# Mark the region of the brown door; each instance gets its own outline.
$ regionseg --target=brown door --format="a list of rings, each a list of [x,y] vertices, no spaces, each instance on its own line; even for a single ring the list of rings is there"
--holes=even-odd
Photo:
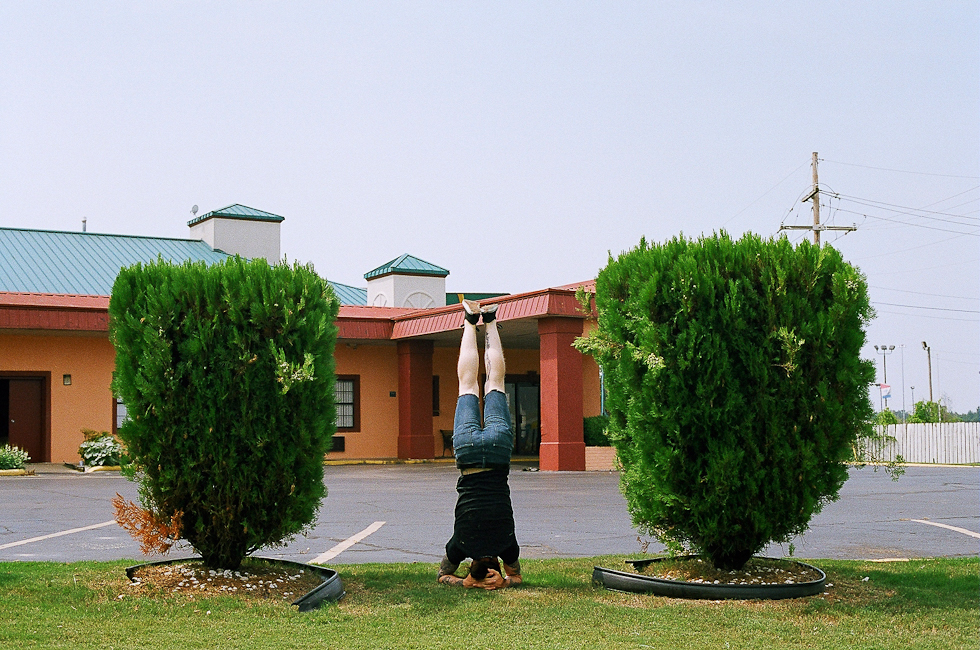
[[[29,453],[31,462],[45,462],[42,433],[42,397],[43,379],[39,378],[12,379],[9,382],[9,405],[8,410],[9,444],[23,449]]]

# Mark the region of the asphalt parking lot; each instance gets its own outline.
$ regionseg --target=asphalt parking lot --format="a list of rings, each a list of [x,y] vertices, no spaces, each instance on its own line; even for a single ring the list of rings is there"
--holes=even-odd
[[[980,535],[980,467],[909,467],[899,482],[892,482],[883,471],[853,469],[839,501],[826,505],[803,537],[793,541],[796,556],[803,558],[878,559],[977,555]],[[375,562],[438,562],[452,530],[456,471],[450,464],[333,466],[324,470],[328,493],[314,528],[282,548],[265,549],[257,555],[328,564]],[[32,477],[0,477],[0,561],[61,561],[127,559],[145,561],[136,542],[112,521],[111,499],[117,492],[135,501],[135,485],[113,472],[81,474],[53,466],[38,466],[39,474]],[[618,483],[618,474],[610,472],[531,472],[515,464],[510,479],[519,540],[524,558],[577,557],[640,552],[644,544],[651,553],[662,548],[634,531]],[[785,545],[768,548],[764,554],[781,557],[789,551]],[[177,548],[169,557],[191,555],[189,548]]]

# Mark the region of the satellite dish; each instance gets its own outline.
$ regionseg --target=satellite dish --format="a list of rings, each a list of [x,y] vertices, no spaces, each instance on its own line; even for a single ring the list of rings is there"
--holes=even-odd
[[[190,212],[191,210],[192,215],[196,216],[197,213],[199,208],[198,207],[195,203],[191,209]]]

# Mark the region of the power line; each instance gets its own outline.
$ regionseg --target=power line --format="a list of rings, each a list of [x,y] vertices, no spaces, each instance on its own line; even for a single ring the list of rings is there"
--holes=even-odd
[[[968,263],[975,263],[980,261],[980,258],[972,258],[974,259],[964,260],[957,262],[918,269],[910,269],[904,268],[897,271],[889,271],[876,273],[875,276],[890,275],[901,273],[920,272],[942,268],[946,268],[958,266]]]
[[[812,172],[812,190],[802,201],[812,201],[813,224],[807,226],[793,225],[785,225],[785,219],[778,230],[807,230],[812,232],[814,245],[820,246],[820,232],[825,231],[841,231],[848,232],[857,230],[856,225],[850,226],[841,226],[821,224],[820,217],[820,196],[821,192],[818,180],[818,153],[813,151],[811,164]]]
[[[936,294],[906,290],[883,287],[873,285],[869,285],[869,287],[881,290],[885,290],[934,297],[940,297],[969,300],[980,300],[980,297],[975,296],[971,297],[947,295],[943,294]]]
[[[872,259],[885,256],[903,253],[951,241],[967,235],[969,233],[962,233],[952,237],[909,248],[892,251],[864,257],[856,258],[855,261],[860,261]]]
[[[930,207],[939,203],[941,203],[951,199],[962,195],[975,190],[980,189],[980,186],[975,186],[968,189],[948,197],[923,206],[924,207]]]
[[[895,315],[900,315],[904,317],[925,318],[935,320],[950,321],[976,323],[980,322],[978,319],[972,318],[958,318],[947,316],[936,316],[924,314],[912,314],[900,312],[896,312],[887,310],[875,310],[879,313],[885,313]]]
[[[980,179],[980,176],[975,176],[957,175],[923,172],[878,167],[844,162],[825,159],[821,159],[827,162],[849,166],[857,167],[876,170],[930,176],[953,178],[970,179],[975,180]]]
[[[917,217],[953,223],[960,225],[967,225],[957,222],[948,220],[937,217],[930,217],[920,213],[924,212],[926,213],[976,221],[980,221],[980,218],[967,216],[963,214],[959,214],[926,210],[882,202],[870,199],[834,193],[833,198],[849,200],[862,205],[866,205],[870,207],[882,207],[890,211]]]
[[[912,223],[859,212],[838,207],[837,210],[839,211],[866,217],[866,218],[877,219],[894,223],[944,232],[948,232],[953,233],[970,236],[980,236],[980,231],[966,232],[955,230],[946,229],[928,225]],[[967,224],[958,224],[963,225],[969,227]]]
[[[937,311],[945,311],[965,313],[973,313],[980,314],[980,310],[969,310],[948,308],[930,307],[914,305],[908,305],[884,302],[872,301],[872,304],[877,304],[895,307],[899,307]]]
[[[806,166],[806,163],[803,163],[787,175],[781,180],[764,193],[741,210],[720,225],[723,227],[731,221],[742,214],[774,190],[780,185],[787,180],[794,174],[802,168]]]

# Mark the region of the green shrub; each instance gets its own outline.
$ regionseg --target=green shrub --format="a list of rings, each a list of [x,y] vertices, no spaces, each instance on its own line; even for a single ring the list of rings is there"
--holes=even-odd
[[[30,458],[28,452],[18,447],[13,447],[8,444],[4,444],[0,449],[0,470],[13,469],[24,469],[26,463]]]
[[[112,434],[104,431],[100,432],[87,429],[82,429],[85,439],[79,448],[79,453],[85,465],[93,467],[102,466],[117,466],[123,464],[124,448]]]
[[[281,544],[310,524],[325,493],[322,462],[330,446],[335,423],[333,355],[338,304],[326,282],[309,267],[266,264],[263,260],[249,262],[237,257],[209,267],[201,263],[170,264],[165,261],[123,269],[115,282],[110,302],[110,335],[117,352],[113,388],[126,404],[130,419],[119,433],[136,465],[142,503],[160,530],[178,530],[211,567],[236,568],[245,556],[264,546]]]
[[[662,245],[641,245],[611,260],[597,278],[598,330],[577,345],[596,356],[605,373],[612,440],[624,469],[620,480],[634,524],[676,549],[683,547],[705,554],[718,568],[736,569],[771,541],[786,541],[805,530],[812,516],[828,501],[836,500],[847,475],[846,461],[856,438],[869,435],[874,414],[867,394],[874,377],[874,365],[858,356],[866,337],[862,328],[872,316],[864,277],[833,249],[747,235],[736,243],[724,233],[694,241],[678,237]]]
[[[887,408],[875,414],[874,422],[876,425],[883,426],[898,424],[900,421],[894,412]]]
[[[919,401],[915,403],[912,415],[908,419],[908,423],[927,423],[950,422],[961,421],[960,417],[953,413],[949,412],[946,406],[934,401]]]
[[[584,418],[584,437],[586,446],[612,446],[607,434],[609,422],[609,415],[599,415]]]

